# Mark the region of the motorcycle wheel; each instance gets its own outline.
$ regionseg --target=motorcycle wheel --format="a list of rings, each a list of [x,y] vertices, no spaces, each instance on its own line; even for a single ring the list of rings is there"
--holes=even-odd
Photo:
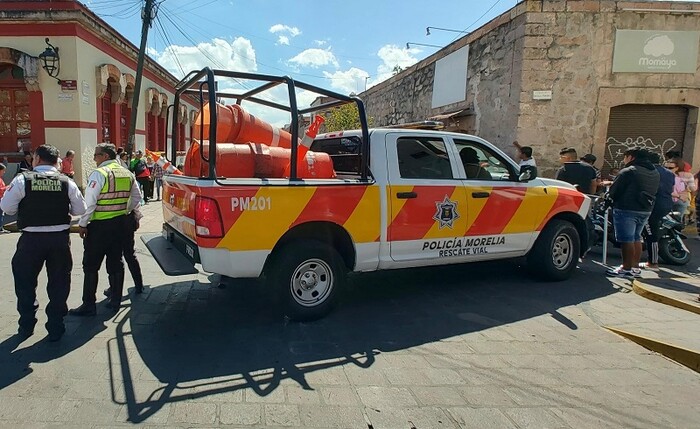
[[[688,263],[691,258],[690,252],[685,250],[678,242],[677,240],[667,237],[662,237],[659,242],[659,256],[665,263],[672,265],[684,265]]]

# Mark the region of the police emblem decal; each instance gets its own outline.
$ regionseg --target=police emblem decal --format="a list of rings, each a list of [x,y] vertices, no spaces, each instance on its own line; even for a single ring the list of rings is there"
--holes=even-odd
[[[457,203],[450,200],[446,194],[443,200],[436,202],[436,212],[433,219],[439,223],[439,229],[446,227],[453,228],[453,222],[460,217],[457,211]]]

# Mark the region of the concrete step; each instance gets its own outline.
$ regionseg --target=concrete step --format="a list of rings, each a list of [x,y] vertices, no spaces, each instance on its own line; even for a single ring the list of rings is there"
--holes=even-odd
[[[671,320],[661,323],[639,323],[626,326],[605,326],[609,330],[637,343],[646,348],[661,354],[700,373],[700,338],[696,327],[700,320],[700,279],[688,277],[672,277],[670,278],[653,278],[635,279],[632,283],[632,288],[635,293],[647,299],[691,313],[684,315],[675,320]]]

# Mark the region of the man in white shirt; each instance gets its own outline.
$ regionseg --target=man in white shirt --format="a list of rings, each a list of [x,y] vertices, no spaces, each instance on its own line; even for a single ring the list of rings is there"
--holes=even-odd
[[[88,178],[88,184],[85,190],[86,210],[79,222],[80,236],[84,241],[83,269],[84,273],[83,302],[80,307],[70,310],[69,314],[77,316],[94,316],[96,312],[96,293],[99,279],[98,272],[105,256],[111,294],[107,307],[116,312],[120,308],[124,281],[124,266],[121,258],[124,238],[126,215],[138,207],[141,200],[141,195],[133,174],[121,166],[116,159],[116,149],[113,144],[102,143],[95,146],[94,161],[98,166]]]
[[[22,232],[17,244],[17,248],[12,260],[12,268],[20,317],[18,333],[21,337],[26,338],[32,335],[37,321],[35,308],[37,279],[45,262],[48,278],[47,289],[49,300],[46,310],[48,320],[46,326],[49,341],[58,341],[65,332],[63,320],[67,312],[67,300],[70,289],[72,262],[69,236],[71,219],[71,215],[82,215],[86,209],[84,200],[76,184],[66,176],[59,173],[56,167],[59,152],[54,146],[44,145],[37,148],[33,156],[33,171],[23,172],[14,178],[0,201],[0,209],[6,213],[18,215],[17,225]]]
[[[529,170],[530,174],[533,179],[537,176],[537,166],[535,161],[532,155],[533,151],[531,147],[527,146],[521,146],[516,139],[512,144],[517,148],[518,152],[519,163],[520,169],[520,173]]]

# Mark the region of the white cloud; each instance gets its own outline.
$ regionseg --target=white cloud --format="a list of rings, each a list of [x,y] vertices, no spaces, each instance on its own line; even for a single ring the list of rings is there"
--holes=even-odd
[[[285,25],[281,24],[277,24],[272,26],[268,31],[274,34],[275,33],[287,33],[293,37],[295,37],[301,34],[301,31],[296,27],[292,27]]]
[[[314,43],[318,46],[323,46],[327,44],[328,43],[324,40],[314,40]]]
[[[176,76],[183,77],[180,65],[185,73],[208,66],[230,70],[253,72],[257,70],[256,54],[249,40],[240,37],[230,42],[222,39],[216,38],[209,42],[203,42],[195,46],[184,46],[172,45],[159,52],[152,50],[151,57]]]
[[[379,65],[377,69],[377,77],[374,83],[376,84],[389,78],[394,74],[393,70],[397,65],[403,69],[409,67],[418,62],[418,58],[412,56],[422,51],[416,48],[407,49],[399,47],[395,45],[384,45],[377,53],[378,57],[382,60],[382,64]]]
[[[278,40],[277,44],[282,45],[288,45],[290,44],[289,37],[282,35],[280,35],[278,39]]]
[[[359,93],[365,90],[366,79],[370,76],[366,71],[353,67],[346,71],[337,71],[333,73],[323,72],[326,77],[330,79],[331,87],[341,93],[347,94],[352,93]],[[369,85],[369,81],[367,81],[368,87]]]
[[[313,68],[319,68],[319,67],[331,65],[337,68],[339,65],[335,55],[329,50],[325,50],[316,48],[312,48],[303,51],[294,57],[288,60],[288,63],[295,65],[305,66]]]

